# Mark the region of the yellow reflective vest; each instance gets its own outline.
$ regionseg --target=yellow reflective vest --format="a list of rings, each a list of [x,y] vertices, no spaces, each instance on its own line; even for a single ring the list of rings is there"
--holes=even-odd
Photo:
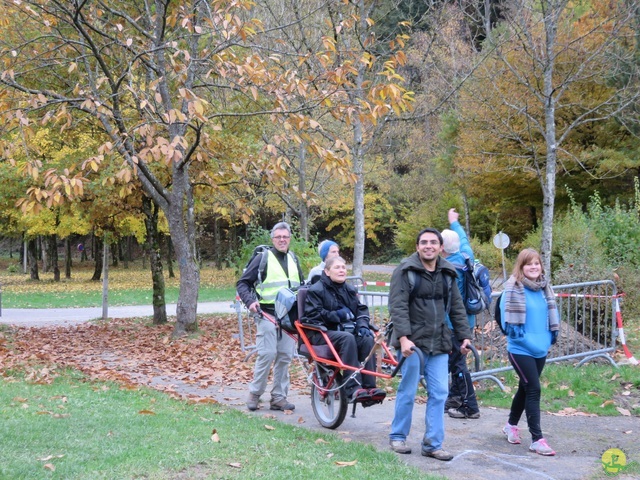
[[[268,251],[267,265],[264,278],[261,284],[256,286],[256,290],[261,304],[275,304],[276,293],[283,287],[293,288],[295,289],[300,286],[300,278],[297,264],[292,253],[287,253],[287,268],[289,275],[288,277],[277,258],[272,251]]]

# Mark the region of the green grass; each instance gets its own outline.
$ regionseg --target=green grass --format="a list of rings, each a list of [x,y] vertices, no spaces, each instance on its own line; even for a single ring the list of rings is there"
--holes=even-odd
[[[424,473],[404,465],[393,452],[379,452],[371,446],[353,442],[346,443],[338,436],[313,432],[213,404],[190,404],[151,390],[125,390],[115,384],[90,382],[74,371],[67,371],[50,384],[27,383],[22,375],[0,379],[0,477],[14,480],[55,478],[76,479],[158,479],[181,478],[215,479],[334,478],[338,479],[367,478],[372,471],[379,478],[425,478]],[[341,467],[335,462],[349,462],[358,459],[354,466]],[[215,444],[211,438],[214,429],[221,440]]]
[[[541,410],[559,412],[569,408],[581,412],[606,416],[616,416],[621,414],[616,408],[621,406],[635,416],[640,415],[640,380],[635,366],[621,366],[617,368],[607,365],[586,364],[578,368],[568,364],[551,363],[546,365],[541,378],[542,385]],[[499,374],[499,378],[509,390],[503,393],[495,382],[488,380],[483,380],[476,389],[477,396],[482,405],[504,408],[510,408],[511,400],[517,389],[518,378],[514,371],[509,371]]]
[[[568,414],[575,410],[580,412],[602,416],[618,416],[622,414],[616,407],[622,407],[634,416],[640,416],[640,380],[636,366],[624,365],[618,368],[608,365],[585,364],[578,368],[566,363],[550,363],[545,366],[541,379],[542,385],[541,407],[542,411],[560,412],[564,410]],[[513,370],[496,375],[507,389],[504,393],[493,380],[485,380],[475,383],[476,394],[481,407],[493,407],[509,409],[514,395],[518,387],[518,377]],[[400,381],[397,377],[387,381],[387,385],[396,390]],[[418,394],[426,396],[424,388],[420,386]]]
[[[98,307],[102,305],[102,291],[73,291],[61,292],[35,291],[31,292],[4,292],[2,296],[2,308],[58,308],[81,307]],[[152,304],[152,289],[148,288],[120,289],[110,289],[108,295],[109,305],[114,306],[147,305]],[[203,285],[199,291],[198,302],[227,301],[232,302],[235,298],[235,287],[222,288]],[[180,287],[170,286],[165,289],[165,299],[168,304],[177,302]]]

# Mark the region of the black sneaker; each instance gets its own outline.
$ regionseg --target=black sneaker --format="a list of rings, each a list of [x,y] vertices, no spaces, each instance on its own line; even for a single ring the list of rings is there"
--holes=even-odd
[[[361,388],[353,392],[349,399],[349,403],[358,403],[367,402],[371,401],[371,395],[367,389]]]
[[[476,419],[480,418],[480,412],[470,412],[468,408],[459,408],[457,409],[448,409],[447,411],[448,415],[452,418],[461,419]]]
[[[456,409],[460,408],[463,404],[462,399],[460,396],[452,396],[447,398],[444,408],[446,413],[449,409]]]
[[[386,392],[383,390],[379,388],[372,388],[368,390],[372,401],[377,401],[382,402],[386,397]]]

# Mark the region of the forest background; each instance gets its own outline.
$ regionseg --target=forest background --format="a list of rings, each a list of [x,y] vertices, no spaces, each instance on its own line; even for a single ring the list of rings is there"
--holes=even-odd
[[[335,239],[359,276],[365,263],[395,262],[414,249],[415,233],[427,225],[445,229],[447,209],[458,207],[477,256],[494,271],[500,271],[500,252],[490,241],[501,230],[511,237],[508,257],[524,246],[539,248],[556,284],[613,278],[627,295],[624,308],[633,315],[639,313],[640,215],[638,97],[640,93],[640,12],[636,1],[505,0],[501,1],[329,0],[86,2],[0,0],[5,15],[0,20],[0,111],[3,121],[0,130],[0,232],[9,250],[26,256],[32,280],[39,279],[38,264],[62,282],[57,257],[62,249],[66,278],[70,277],[72,252],[81,243],[96,261],[94,280],[100,280],[104,243],[111,246],[111,260],[132,261],[136,245],[143,247],[150,266],[156,322],[163,322],[164,270],[175,258],[180,282],[175,336],[195,330],[201,265],[241,268],[255,243],[269,243],[267,230],[282,218],[295,226],[294,248],[307,269],[318,261],[314,246],[323,238]]]

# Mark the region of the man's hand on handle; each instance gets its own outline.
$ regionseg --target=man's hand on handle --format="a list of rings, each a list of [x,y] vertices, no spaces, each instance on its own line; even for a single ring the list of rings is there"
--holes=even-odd
[[[260,305],[258,301],[255,301],[255,302],[250,305],[249,305],[248,309],[253,313],[259,313],[261,309],[260,310]]]
[[[460,351],[460,353],[464,355],[470,352],[471,352],[471,347],[470,349],[471,341],[470,339],[464,339],[461,344]]]
[[[405,336],[399,338],[401,351],[403,357],[409,357],[413,352],[412,348],[415,347],[415,344]]]

